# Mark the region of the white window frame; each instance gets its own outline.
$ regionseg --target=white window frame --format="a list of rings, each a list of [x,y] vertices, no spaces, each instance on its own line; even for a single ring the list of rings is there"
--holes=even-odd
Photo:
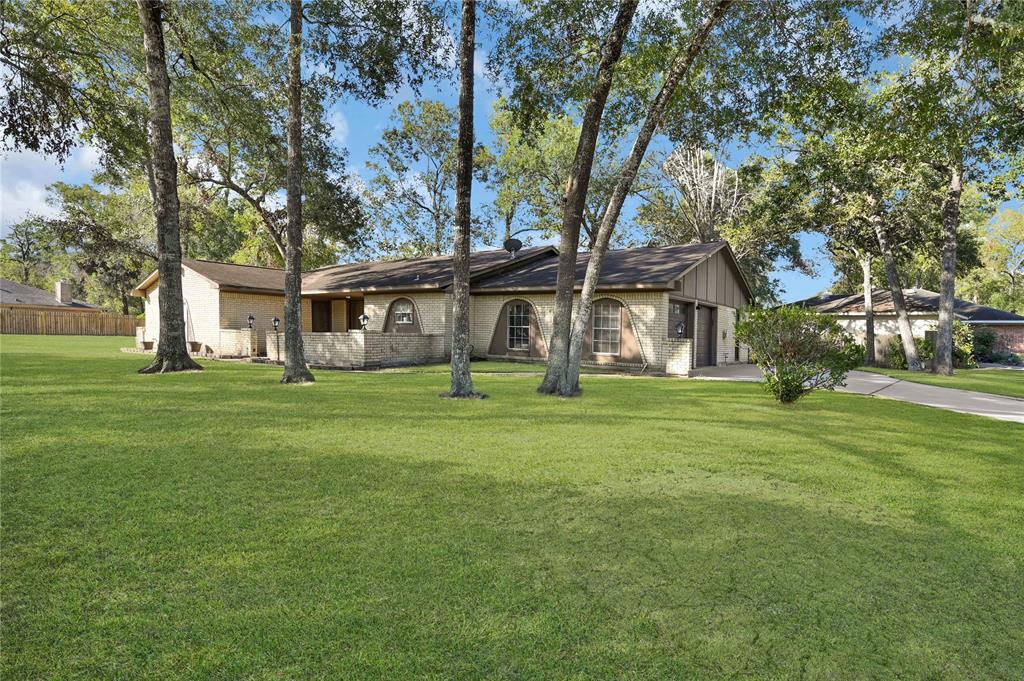
[[[410,300],[404,299],[395,302],[393,308],[394,323],[397,325],[410,325],[414,323],[414,305]]]
[[[531,315],[530,304],[525,302],[513,302],[508,305],[506,319],[506,348],[511,351],[529,351],[531,340]],[[525,330],[525,340],[520,338],[521,345],[513,345],[513,340],[512,335],[513,329]],[[513,325],[514,317],[519,323]]]
[[[619,356],[621,349],[621,322],[622,306],[616,302],[595,302],[592,312],[592,351],[594,355]],[[610,336],[614,335],[614,340],[607,338],[598,339],[599,331]],[[608,344],[606,349],[598,351],[598,343]],[[599,319],[606,324],[601,326],[597,325]],[[614,318],[614,328],[609,324]],[[614,309],[614,316],[608,311]],[[614,346],[614,351],[609,350]]]

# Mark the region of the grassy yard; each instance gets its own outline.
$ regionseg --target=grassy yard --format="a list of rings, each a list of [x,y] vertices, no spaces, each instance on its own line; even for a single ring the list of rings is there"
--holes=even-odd
[[[908,381],[957,389],[977,391],[1020,398],[1024,399],[1024,371],[995,369],[957,369],[953,376],[938,375],[927,371],[917,372],[872,367],[864,369]]]
[[[438,372],[378,373],[318,372],[314,387],[279,386],[277,367],[208,362],[201,374],[137,376],[146,357],[115,352],[122,339],[6,337],[0,337],[2,381],[2,666],[1,678],[257,679],[494,678],[1022,678],[1024,662],[1024,428],[1009,423],[850,394],[819,394],[788,408],[775,405],[755,384],[585,376],[583,398],[567,401],[535,395],[537,377],[478,374],[484,401],[441,401],[447,377]]]

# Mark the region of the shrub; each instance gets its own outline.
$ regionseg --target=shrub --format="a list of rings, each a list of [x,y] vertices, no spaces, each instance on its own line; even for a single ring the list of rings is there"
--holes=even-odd
[[[995,331],[988,327],[978,327],[973,330],[974,355],[978,361],[990,362],[993,361],[996,354],[995,347],[997,337]]]
[[[753,359],[764,372],[764,388],[781,402],[790,403],[816,389],[831,390],[843,384],[847,372],[863,362],[864,349],[829,316],[819,314],[805,308],[787,306],[774,309],[754,310],[736,325],[736,338],[750,347]]]
[[[894,335],[890,340],[887,354],[889,367],[896,369],[908,369],[902,338],[898,335]],[[933,360],[934,356],[934,344],[931,338],[927,337],[922,339],[916,339],[916,345],[919,359],[923,366],[929,366]]]
[[[974,337],[971,328],[966,324],[958,320],[954,320],[953,325],[953,341],[954,363],[956,367],[972,368],[977,366],[977,361],[975,356],[974,341]]]

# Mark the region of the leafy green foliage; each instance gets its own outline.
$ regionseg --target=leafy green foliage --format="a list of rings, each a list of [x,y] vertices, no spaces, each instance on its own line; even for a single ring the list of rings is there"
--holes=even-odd
[[[69,0],[21,0],[0,3],[0,123],[4,147],[52,154],[60,160],[66,159],[74,145],[85,140],[101,149],[107,167],[129,168],[146,157],[144,86],[142,82],[141,40],[138,34],[138,14],[133,2],[100,3]]]
[[[906,355],[902,339],[899,335],[895,335],[890,339],[886,354],[886,362],[890,368],[901,370],[907,369]],[[919,359],[925,367],[929,367],[934,359],[934,342],[931,337],[927,336],[916,340],[916,345]]]
[[[992,361],[992,359],[995,354],[995,345],[997,340],[997,336],[993,328],[981,326],[973,329],[973,337],[972,341],[975,355],[978,360],[984,362]]]
[[[974,349],[974,338],[972,328],[968,325],[958,320],[953,321],[953,350],[955,367],[970,368],[977,366],[977,360]],[[902,339],[897,335],[890,339],[887,351],[887,364],[894,369],[907,369],[907,363]],[[929,334],[923,338],[917,339],[916,343],[920,361],[926,366],[930,366],[934,359],[935,343]]]
[[[750,347],[752,358],[763,371],[765,389],[782,403],[791,403],[817,389],[831,390],[843,384],[847,373],[863,361],[863,349],[831,316],[822,315],[802,307],[784,306],[773,309],[755,309],[736,325],[736,338]]]
[[[50,281],[46,271],[51,263],[54,254],[49,236],[46,231],[45,220],[37,216],[32,216],[9,227],[7,236],[0,240],[0,275],[20,283],[41,288],[47,288]]]
[[[382,131],[382,141],[371,148],[367,168],[372,174],[364,195],[373,229],[366,246],[369,253],[377,255],[413,257],[451,252],[453,235],[458,121],[457,112],[438,101],[401,102],[392,114],[391,125]],[[474,172],[481,177],[491,160],[485,148],[478,146],[474,153]],[[472,220],[472,238],[478,242],[485,240],[486,225],[477,214]]]
[[[515,125],[515,116],[504,99],[499,99],[495,104],[490,124],[495,136],[491,162],[487,169],[487,178],[496,193],[494,209],[507,237],[514,236],[527,239],[531,233],[546,239],[556,235],[561,227],[566,178],[569,176],[581,130],[569,115],[553,116],[539,123],[533,134],[526,134]],[[602,140],[596,151],[581,227],[586,236],[585,243],[591,244],[615,182],[618,163],[614,140]]]

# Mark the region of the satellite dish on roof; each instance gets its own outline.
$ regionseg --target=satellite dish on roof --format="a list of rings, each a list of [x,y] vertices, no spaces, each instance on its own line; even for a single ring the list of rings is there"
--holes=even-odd
[[[513,258],[515,255],[523,246],[522,242],[518,239],[514,238],[510,238],[504,241],[503,246],[505,250],[512,254]]]

